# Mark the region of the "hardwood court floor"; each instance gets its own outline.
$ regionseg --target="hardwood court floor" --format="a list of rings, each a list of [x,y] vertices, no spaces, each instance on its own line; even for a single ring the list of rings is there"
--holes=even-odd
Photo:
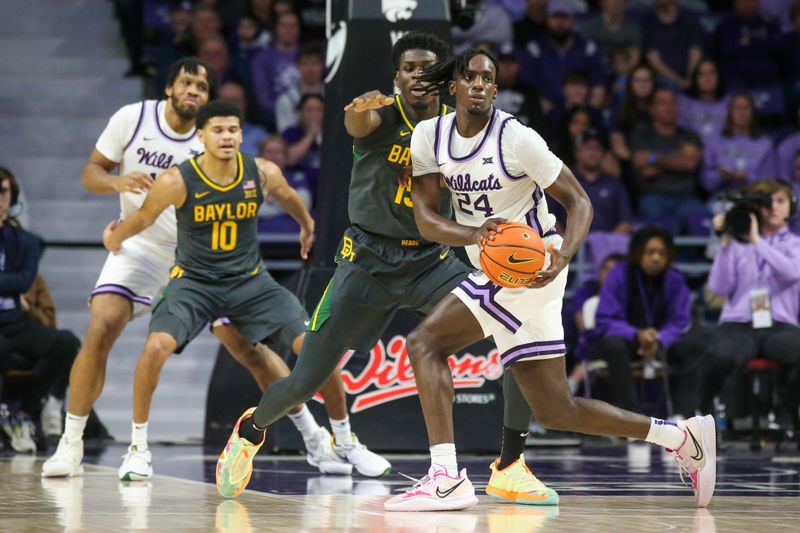
[[[153,447],[155,478],[146,482],[118,482],[115,472],[125,448],[116,444],[87,457],[86,474],[80,479],[40,479],[41,457],[0,456],[0,528],[1,532],[36,531],[121,531],[125,530],[238,532],[259,531],[292,532],[340,531],[359,532],[517,532],[602,531],[752,532],[761,533],[800,531],[800,457],[796,451],[778,457],[767,451],[756,455],[744,449],[732,449],[719,460],[717,492],[708,510],[694,509],[692,498],[669,461],[662,460],[661,452],[648,446],[608,446],[575,448],[567,450],[528,450],[528,461],[541,477],[562,495],[558,507],[530,507],[502,504],[480,495],[480,504],[466,511],[445,513],[385,513],[381,504],[390,493],[410,484],[397,471],[419,477],[428,463],[425,456],[391,456],[395,472],[383,481],[354,477],[322,476],[296,456],[259,456],[249,489],[235,500],[225,500],[216,493],[212,475],[216,457],[195,446]],[[459,465],[467,467],[479,495],[488,480],[488,457],[462,457]]]

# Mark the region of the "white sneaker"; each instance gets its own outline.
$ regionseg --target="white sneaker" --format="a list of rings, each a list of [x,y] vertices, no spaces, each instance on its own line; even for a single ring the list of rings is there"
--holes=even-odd
[[[32,421],[28,417],[22,418],[14,416],[5,418],[3,422],[3,429],[9,437],[11,446],[16,451],[22,453],[36,453],[36,443],[34,439],[36,428]]]
[[[365,445],[361,444],[355,434],[352,434],[352,443],[347,445],[340,445],[334,441],[333,448],[334,452],[340,457],[352,465],[359,474],[368,477],[380,477],[388,475],[391,470],[391,464],[385,459],[379,455],[369,450]]]
[[[716,431],[714,418],[710,415],[691,417],[685,421],[685,431],[686,435],[683,444],[678,448],[671,451],[676,462],[682,479],[685,472],[691,479],[696,503],[698,507],[706,507],[710,501],[714,492],[716,476]]]
[[[59,400],[52,396],[48,396],[48,398],[42,409],[40,416],[40,420],[43,433],[47,436],[60,436],[63,431],[63,424],[62,411],[64,400]]]
[[[151,478],[153,474],[153,470],[151,465],[152,459],[150,449],[138,450],[136,446],[132,445],[128,449],[128,453],[123,456],[123,462],[118,471],[120,481],[139,481]]]
[[[328,474],[351,475],[353,466],[334,452],[332,445],[332,437],[325,427],[320,427],[315,443],[308,444],[307,457],[308,464],[317,468],[324,474]]]
[[[445,511],[466,509],[478,503],[473,486],[467,477],[466,469],[462,469],[457,477],[451,477],[444,468],[438,465],[432,465],[426,476],[416,482],[414,486],[406,491],[387,500],[384,504],[384,509],[388,511]]]
[[[64,435],[61,438],[55,453],[43,464],[42,471],[42,477],[68,477],[79,476],[83,474],[83,468],[81,464],[83,453],[83,440],[71,441]]]

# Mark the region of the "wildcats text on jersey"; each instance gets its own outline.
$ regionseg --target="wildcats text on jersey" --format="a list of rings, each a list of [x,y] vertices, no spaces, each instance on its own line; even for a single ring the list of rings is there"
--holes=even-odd
[[[499,180],[492,174],[483,179],[473,179],[469,173],[450,176],[445,176],[444,179],[448,187],[455,192],[473,192],[496,191],[502,190],[503,188]]]

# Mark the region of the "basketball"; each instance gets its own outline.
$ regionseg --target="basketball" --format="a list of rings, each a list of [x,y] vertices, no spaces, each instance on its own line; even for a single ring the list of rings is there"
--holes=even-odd
[[[495,284],[505,287],[514,288],[525,285],[531,281],[536,273],[543,268],[545,259],[545,247],[537,231],[525,224],[515,222],[498,225],[503,230],[494,235],[494,239],[485,241],[480,253],[480,264],[483,271]]]

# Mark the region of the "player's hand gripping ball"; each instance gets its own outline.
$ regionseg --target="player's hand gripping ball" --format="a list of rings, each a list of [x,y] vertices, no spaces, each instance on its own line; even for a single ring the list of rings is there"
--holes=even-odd
[[[491,281],[500,286],[514,288],[525,286],[533,280],[536,273],[544,267],[545,259],[545,246],[537,231],[523,223],[514,222],[499,225],[502,231],[495,234],[493,239],[484,241],[480,254],[480,262],[481,268]]]

